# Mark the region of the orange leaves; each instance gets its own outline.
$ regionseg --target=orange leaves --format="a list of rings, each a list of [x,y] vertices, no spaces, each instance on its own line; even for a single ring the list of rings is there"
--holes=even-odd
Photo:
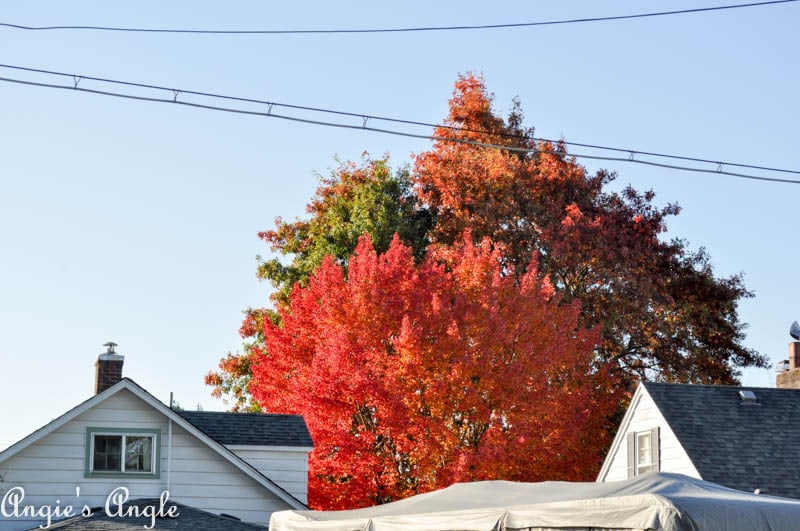
[[[575,203],[570,203],[565,209],[565,216],[561,223],[565,228],[569,228],[573,227],[583,218],[583,214],[580,209]]]
[[[653,377],[679,381],[732,382],[739,366],[762,365],[765,359],[740,345],[744,335],[735,310],[739,299],[749,295],[739,277],[716,279],[705,252],[690,253],[682,242],[661,240],[666,218],[679,212],[676,205],[653,206],[654,194],[627,188],[615,193],[603,189],[616,176],[603,170],[591,175],[567,153],[566,144],[535,140],[516,101],[507,120],[498,117],[481,77],[467,74],[457,80],[447,119],[431,149],[416,156],[412,169],[390,173],[387,158],[341,164],[321,185],[307,207],[311,219],[276,223],[276,229],[259,234],[280,255],[259,265],[259,276],[273,282],[275,310],[250,310],[240,330],[246,341],[244,354],[223,359],[220,372],[209,374],[208,383],[245,404],[248,390],[267,411],[304,414],[315,438],[308,497],[318,508],[341,508],[380,503],[457,481],[476,479],[590,479],[600,464],[619,397],[637,377]],[[494,144],[523,150],[489,148],[447,139]]]
[[[386,253],[375,253],[367,236],[363,236],[349,262],[347,279],[334,261],[327,258],[305,286],[293,290],[280,326],[264,321],[265,352],[255,358],[250,388],[258,402],[268,411],[304,414],[315,441],[310,477],[311,503],[320,508],[342,508],[373,504],[467,480],[489,478],[530,479],[588,477],[595,467],[605,440],[600,434],[596,448],[580,447],[587,421],[583,412],[590,402],[602,413],[612,409],[606,372],[592,366],[595,333],[577,331],[576,310],[550,301],[552,288],[539,282],[534,270],[519,283],[511,276],[503,275],[498,253],[487,241],[475,246],[467,236],[461,245],[441,251],[450,267],[444,268],[431,257],[416,266],[411,251],[395,237]],[[542,459],[539,466],[529,464],[530,455],[546,451],[552,433],[557,433],[562,457]]]
[[[683,381],[734,382],[739,367],[765,365],[764,357],[742,345],[743,329],[735,310],[738,299],[749,296],[739,277],[717,279],[708,267],[709,259],[702,250],[693,254],[682,242],[659,237],[666,229],[665,219],[680,212],[676,204],[656,208],[652,191],[640,192],[629,186],[616,193],[603,190],[616,176],[603,170],[591,175],[568,154],[565,144],[535,140],[531,130],[522,128],[522,113],[516,105],[505,122],[492,110],[492,96],[486,91],[481,78],[468,74],[458,79],[446,125],[456,128],[436,131],[441,137],[526,148],[528,153],[440,141],[416,158],[414,177],[419,197],[438,214],[430,237],[434,250],[460,245],[461,234],[468,229],[474,242],[489,238],[500,254],[504,272],[520,277],[527,270],[532,256],[538,256],[542,273],[548,275],[554,288],[566,300],[581,301],[581,325],[602,327],[603,337],[599,359],[616,361],[624,387],[639,378],[665,378]],[[685,287],[690,284],[702,292],[698,297]]]

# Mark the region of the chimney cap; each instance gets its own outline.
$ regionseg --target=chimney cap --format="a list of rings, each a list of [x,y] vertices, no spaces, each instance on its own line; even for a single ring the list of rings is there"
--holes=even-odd
[[[118,347],[118,344],[112,341],[111,341],[104,343],[103,346],[107,347],[107,352],[106,350],[105,354],[116,354],[115,350],[114,350],[117,345]]]
[[[107,348],[106,352],[100,354],[98,359],[102,360],[111,361],[121,361],[125,357],[115,351],[117,343],[110,341],[103,344]]]

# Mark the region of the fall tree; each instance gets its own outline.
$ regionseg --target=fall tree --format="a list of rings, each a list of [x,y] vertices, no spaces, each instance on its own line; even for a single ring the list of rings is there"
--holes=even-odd
[[[346,270],[330,256],[311,274],[305,286],[297,285],[279,311],[279,324],[263,321],[263,346],[254,347],[251,390],[258,403],[270,412],[303,413],[316,445],[310,459],[309,500],[314,507],[334,509],[371,505],[463,481],[501,478],[513,480],[592,479],[610,439],[605,421],[617,404],[608,372],[594,361],[599,334],[578,327],[578,303],[563,304],[545,277],[541,280],[534,265],[518,279],[504,271],[500,254],[487,240],[475,246],[469,238],[416,264],[412,250],[395,237],[385,254],[376,253],[368,236],[363,236]]]
[[[535,139],[532,129],[523,127],[523,113],[516,101],[507,120],[498,117],[481,77],[466,75],[458,78],[448,115],[431,150],[418,154],[410,176],[404,171],[391,175],[387,160],[366,160],[360,167],[343,163],[330,179],[324,180],[308,208],[311,219],[289,223],[277,220],[277,229],[260,234],[276,253],[292,259],[287,267],[276,259],[261,264],[258,274],[278,288],[277,302],[285,299],[294,281],[302,283],[327,252],[345,265],[361,233],[369,232],[380,251],[386,250],[390,236],[397,231],[420,257],[430,240],[437,247],[449,247],[467,228],[476,242],[488,237],[519,277],[535,254],[540,269],[549,276],[564,301],[581,300],[581,324],[601,327],[602,341],[597,353],[605,360],[613,360],[626,387],[641,378],[680,382],[735,383],[742,367],[766,367],[766,358],[743,345],[744,326],[738,319],[738,301],[751,296],[739,275],[717,278],[705,250],[691,251],[683,240],[664,241],[667,218],[680,213],[677,205],[655,208],[653,191],[639,192],[629,186],[619,193],[605,191],[616,176],[602,170],[592,175],[568,155],[565,146]],[[235,407],[254,407],[248,389],[250,370],[249,344],[261,344],[260,327],[247,324],[243,329],[255,331],[253,337],[247,335],[243,354],[229,354],[207,378],[215,393],[233,397]],[[270,309],[249,310],[246,320],[260,322],[274,315]]]
[[[277,288],[270,307],[249,310],[241,329],[246,344],[242,354],[229,354],[207,378],[215,393],[234,397],[234,407],[303,413],[322,449],[311,456],[311,497],[327,507],[344,507],[344,491],[360,504],[381,502],[459,479],[502,477],[510,479],[583,479],[597,463],[619,399],[638,379],[714,383],[735,383],[741,367],[766,366],[765,358],[743,345],[743,327],[737,312],[738,301],[750,295],[739,276],[718,279],[704,250],[692,251],[683,240],[665,240],[666,220],[680,212],[677,205],[655,206],[653,191],[608,191],[615,175],[601,170],[593,175],[569,156],[565,145],[535,139],[516,102],[507,120],[498,116],[481,78],[469,74],[458,79],[447,117],[431,149],[416,156],[410,171],[390,172],[387,158],[343,164],[323,182],[309,205],[309,219],[288,223],[278,219],[275,229],[260,234],[281,260],[262,261],[258,274]],[[508,393],[505,377],[518,390],[536,389],[510,405],[490,398]],[[510,359],[532,381],[522,382],[505,373]],[[537,434],[523,437],[516,452],[511,450],[511,428]],[[478,281],[465,273],[471,266],[486,273]],[[551,407],[565,422],[548,415]],[[531,461],[524,476],[521,460]],[[357,242],[367,232],[371,243]],[[523,410],[531,419],[513,417]]]
[[[566,152],[565,146],[534,139],[532,129],[523,129],[521,108],[516,104],[507,122],[498,117],[481,78],[468,74],[458,79],[446,121],[437,130],[433,149],[417,156],[413,178],[420,200],[436,214],[431,236],[433,248],[452,246],[468,228],[476,242],[488,237],[519,276],[525,271],[533,255],[566,302],[580,300],[582,325],[602,327],[601,359],[613,361],[628,386],[640,378],[682,382],[736,383],[740,367],[766,366],[766,358],[743,345],[743,324],[738,321],[737,301],[750,295],[739,276],[716,278],[705,251],[691,252],[682,240],[664,241],[659,236],[666,230],[665,219],[680,212],[676,204],[656,209],[652,190],[642,193],[629,186],[619,193],[605,190],[615,176],[603,170],[591,175]]]

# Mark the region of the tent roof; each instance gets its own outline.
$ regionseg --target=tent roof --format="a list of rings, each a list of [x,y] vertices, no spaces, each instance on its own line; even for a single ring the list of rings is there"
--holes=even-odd
[[[271,531],[320,530],[334,531],[359,529],[379,531],[400,530],[511,530],[524,529],[555,530],[597,528],[603,529],[684,531],[742,529],[779,531],[795,529],[800,516],[800,501],[746,493],[677,474],[651,473],[625,481],[601,483],[575,483],[563,482],[519,483],[496,481],[457,484],[444,489],[379,506],[349,511],[281,511],[273,514],[270,523]]]

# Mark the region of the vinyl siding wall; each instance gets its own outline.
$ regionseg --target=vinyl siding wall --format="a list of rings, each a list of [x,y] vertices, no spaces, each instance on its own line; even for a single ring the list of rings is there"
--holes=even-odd
[[[173,423],[171,465],[169,459],[169,428],[167,418],[132,393],[124,389],[4,461],[0,463],[0,495],[17,486],[25,488],[24,505],[62,507],[73,505],[78,514],[85,503],[92,507],[103,507],[110,492],[119,487],[128,487],[131,499],[150,497],[157,498],[167,489],[171,499],[213,513],[229,513],[246,521],[266,525],[272,512],[290,507],[188,432]],[[84,478],[87,427],[157,429],[161,431],[160,477],[156,479],[129,478]],[[0,531],[26,529],[43,523],[41,519],[32,520],[5,517],[0,514]],[[80,487],[80,497],[76,497],[76,487]]]
[[[311,449],[300,449],[289,447],[268,447],[240,446],[231,445],[227,447],[234,453],[246,461],[285,490],[304,503],[307,503],[308,461],[308,453]]]
[[[628,450],[626,442],[628,433],[635,432],[644,432],[656,427],[660,428],[660,471],[665,472],[681,473],[694,478],[702,479],[675,435],[643,386],[636,394],[633,401],[629,407],[633,409],[632,415],[627,425],[623,422],[606,459],[611,461],[604,476],[602,470],[598,482],[623,480],[628,478]]]

